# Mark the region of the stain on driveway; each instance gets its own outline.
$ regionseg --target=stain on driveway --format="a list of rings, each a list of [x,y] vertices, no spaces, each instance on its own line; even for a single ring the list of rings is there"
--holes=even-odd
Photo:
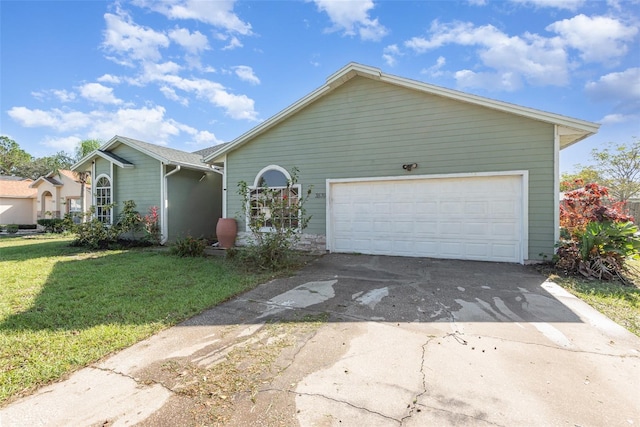
[[[29,397],[0,410],[0,421],[8,425],[201,425],[402,426],[445,425],[640,425],[640,386],[640,339],[579,301],[529,267],[518,265],[461,261],[332,254],[317,259],[293,277],[274,280],[119,353]]]

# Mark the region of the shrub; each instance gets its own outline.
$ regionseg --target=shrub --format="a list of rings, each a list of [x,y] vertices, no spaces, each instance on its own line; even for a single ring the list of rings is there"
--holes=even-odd
[[[136,205],[134,201],[130,200],[124,202],[124,207],[122,212],[118,217],[114,225],[106,224],[94,217],[95,207],[91,207],[89,211],[85,215],[85,222],[72,226],[76,237],[72,244],[76,246],[84,246],[93,249],[100,249],[123,246],[127,247],[136,246],[146,246],[150,244],[145,235],[142,239],[136,234],[145,228],[143,219],[135,209]]]
[[[607,204],[608,189],[593,182],[583,188],[566,193],[564,202],[561,206],[560,213],[561,237],[555,259],[556,266],[564,271],[602,280],[610,280],[621,276],[625,269],[625,260],[630,257],[637,257],[640,250],[640,239],[636,236],[639,228],[632,222],[633,218],[623,212],[624,204],[617,202]]]
[[[206,242],[202,239],[198,239],[191,236],[186,236],[186,237],[177,239],[174,245],[171,246],[170,252],[175,255],[182,257],[200,257],[204,256],[204,251],[206,246]]]
[[[148,209],[148,214],[144,216],[143,221],[143,226],[146,234],[145,238],[152,244],[156,245],[160,244],[162,235],[160,230],[158,208],[157,206],[153,206]]]
[[[243,199],[243,216],[248,219],[247,227],[251,232],[253,239],[249,242],[247,250],[242,253],[247,261],[263,269],[278,270],[288,267],[292,262],[293,249],[298,242],[300,234],[307,226],[312,216],[307,216],[304,206],[312,191],[311,186],[304,195],[298,194],[297,185],[298,168],[293,168],[290,179],[288,180],[285,188],[275,188],[261,187],[259,192],[250,188],[245,181],[238,182],[238,193]]]
[[[14,234],[18,232],[19,228],[17,224],[8,224],[6,227],[7,232],[10,234]]]
[[[45,232],[52,233],[63,233],[68,225],[64,219],[56,218],[51,219],[41,219],[37,220],[37,223],[45,228]]]

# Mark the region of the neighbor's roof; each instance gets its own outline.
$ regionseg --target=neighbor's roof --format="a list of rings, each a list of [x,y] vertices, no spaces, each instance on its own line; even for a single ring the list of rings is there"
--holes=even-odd
[[[61,180],[63,176],[65,176],[75,182],[79,182],[77,173],[71,170],[61,169],[56,173],[52,171],[46,175],[41,176],[31,183],[31,188],[37,188],[42,182],[47,182],[55,186],[63,186],[64,182]]]
[[[29,186],[34,181],[30,179],[15,180],[13,179],[2,179],[0,182],[0,197],[23,198],[35,198],[37,194],[37,190]]]
[[[72,170],[85,169],[89,166],[91,161],[98,157],[102,157],[124,168],[136,166],[134,164],[114,154],[109,151],[120,144],[124,144],[168,165],[182,166],[191,169],[211,171],[211,167],[203,163],[201,154],[191,153],[125,137],[116,135],[110,140],[97,150],[89,154],[72,166]]]
[[[429,94],[459,101],[521,116],[559,126],[560,148],[565,148],[597,132],[600,126],[599,124],[543,111],[487,98],[384,73],[380,69],[355,63],[349,63],[344,67],[328,77],[326,83],[322,86],[234,140],[226,144],[204,158],[205,162],[212,162],[263,133],[334,90],[354,77],[359,76],[395,85]]]

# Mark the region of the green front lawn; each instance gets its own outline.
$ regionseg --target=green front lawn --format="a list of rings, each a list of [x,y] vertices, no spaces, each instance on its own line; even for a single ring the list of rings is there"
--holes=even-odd
[[[627,277],[629,284],[625,285],[620,282],[613,281],[609,282],[569,276],[551,275],[551,279],[561,286],[633,333],[640,336],[640,260],[629,260],[627,264],[629,271]]]
[[[0,241],[0,406],[14,396],[19,396],[116,351],[131,345],[256,285],[266,278],[239,271],[222,258],[179,258],[154,249],[113,250],[96,252],[70,247],[68,238],[40,238],[2,237]]]

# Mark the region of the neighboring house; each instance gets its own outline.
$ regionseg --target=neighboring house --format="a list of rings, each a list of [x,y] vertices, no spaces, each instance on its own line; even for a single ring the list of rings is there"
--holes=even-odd
[[[352,63],[330,76],[324,85],[246,133],[205,157],[205,161],[224,169],[223,216],[234,217],[242,208],[237,183],[245,180],[256,192],[264,182],[271,187],[284,186],[294,166],[300,170],[298,194],[313,190],[305,209],[312,217],[303,239],[328,251],[525,263],[543,259],[553,253],[559,230],[559,150],[596,133],[598,124],[468,94],[383,73],[379,69]],[[246,237],[245,218],[240,218],[239,239]]]
[[[0,224],[4,225],[13,224],[36,224],[36,212],[35,208],[36,190],[30,187],[33,180],[25,178],[10,176],[0,176]]]
[[[185,152],[120,136],[115,136],[97,150],[86,156],[73,166],[71,170],[90,172],[93,186],[91,205],[95,207],[95,214],[98,219],[109,224],[115,223],[126,201],[133,200],[140,215],[147,215],[151,207],[157,207],[163,241],[189,236],[210,238],[215,236],[216,223],[221,214],[222,175],[215,168],[202,162],[202,154]]]
[[[58,218],[63,218],[67,214],[74,214],[77,219],[87,209],[83,209],[82,186],[77,173],[70,170],[60,170],[57,172],[52,172],[35,180],[29,187],[37,190],[36,205],[37,219]],[[86,184],[84,201],[90,200],[91,196],[90,185]]]

